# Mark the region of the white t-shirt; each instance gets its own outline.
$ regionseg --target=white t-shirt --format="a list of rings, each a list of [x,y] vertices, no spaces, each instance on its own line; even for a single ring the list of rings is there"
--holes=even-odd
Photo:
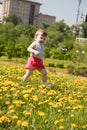
[[[44,45],[39,43],[36,41],[35,41],[27,48],[31,48],[40,52],[39,53],[38,55],[33,54],[35,53],[30,52],[30,56],[34,56],[41,59],[43,58],[43,55]]]

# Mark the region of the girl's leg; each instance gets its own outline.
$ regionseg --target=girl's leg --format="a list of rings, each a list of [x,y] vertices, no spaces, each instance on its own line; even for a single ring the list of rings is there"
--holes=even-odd
[[[31,74],[33,70],[31,69],[27,69],[25,75],[23,77],[23,81],[24,83]]]
[[[40,71],[42,75],[42,80],[43,84],[47,85],[48,84],[47,81],[47,73],[46,69],[38,69],[39,73]]]

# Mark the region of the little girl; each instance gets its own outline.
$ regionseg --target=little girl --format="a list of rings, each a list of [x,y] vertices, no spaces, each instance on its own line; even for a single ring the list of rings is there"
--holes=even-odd
[[[33,71],[33,70],[37,69],[40,73],[41,71],[42,76],[42,80],[43,84],[51,87],[51,86],[47,81],[47,72],[43,64],[43,59],[42,61],[43,57],[44,43],[46,39],[47,35],[46,31],[45,31],[41,29],[40,28],[37,32],[36,30],[35,37],[35,41],[29,46],[27,50],[30,52],[30,56],[27,63],[25,69],[26,67],[26,72],[23,78],[23,82],[27,80],[27,79],[31,74]]]

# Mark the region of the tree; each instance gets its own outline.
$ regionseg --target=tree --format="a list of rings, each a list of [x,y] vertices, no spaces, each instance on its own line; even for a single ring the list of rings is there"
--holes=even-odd
[[[12,59],[12,57],[13,57],[15,52],[14,47],[15,49],[15,44],[11,41],[10,40],[5,48],[6,54],[8,58],[8,59]]]
[[[7,22],[11,22],[15,25],[22,24],[22,21],[20,17],[14,14],[10,14],[9,16],[4,18],[5,21]]]
[[[0,36],[0,57],[4,55],[4,42]]]
[[[83,37],[86,38],[87,38],[87,22],[84,22],[82,25],[83,30],[82,28],[83,32]]]

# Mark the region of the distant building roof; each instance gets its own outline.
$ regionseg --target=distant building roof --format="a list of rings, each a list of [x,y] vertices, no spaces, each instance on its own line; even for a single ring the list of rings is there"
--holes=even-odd
[[[35,3],[41,5],[43,4],[40,3],[35,1],[29,0],[23,0],[28,2],[31,3]]]

